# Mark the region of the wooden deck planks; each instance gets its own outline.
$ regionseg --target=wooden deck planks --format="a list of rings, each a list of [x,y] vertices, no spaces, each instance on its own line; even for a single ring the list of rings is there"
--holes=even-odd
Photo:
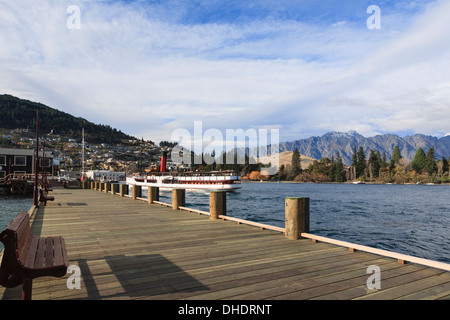
[[[308,239],[294,241],[285,239],[281,233],[227,221],[218,220],[212,221],[208,217],[185,211],[174,211],[170,208],[92,190],[54,189],[55,201],[40,209],[33,219],[32,231],[37,235],[60,235],[64,237],[69,255],[70,264],[79,266],[82,274],[81,290],[69,290],[66,285],[67,275],[63,278],[46,278],[36,279],[33,284],[33,299],[247,299],[409,299],[448,299],[450,295],[450,273],[414,264],[400,265],[393,259],[362,252],[350,253],[347,248],[324,243],[313,243]],[[366,282],[369,276],[366,272],[368,265],[377,265],[381,267],[382,290],[367,289]],[[8,289],[0,288],[4,299],[20,299],[20,288]]]

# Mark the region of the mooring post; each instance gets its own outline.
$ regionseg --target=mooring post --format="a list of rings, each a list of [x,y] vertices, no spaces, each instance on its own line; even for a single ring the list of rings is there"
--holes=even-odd
[[[118,193],[119,188],[119,184],[117,183],[113,183],[111,186],[111,192],[114,196],[117,192]]]
[[[142,188],[141,186],[133,185],[132,190],[132,199],[134,200],[139,197],[141,197],[141,192]]]
[[[110,185],[112,185],[108,182],[105,182],[105,187],[104,192],[107,193],[108,193],[110,189]]]
[[[120,187],[120,196],[123,197],[126,195],[124,194],[128,194],[128,185],[126,184],[121,184]]]
[[[185,189],[172,189],[172,206],[173,210],[178,210],[180,206],[184,206],[185,204]]]
[[[151,204],[155,201],[159,201],[159,187],[148,187],[148,203]]]
[[[286,238],[294,240],[301,238],[301,233],[309,233],[309,198],[291,197],[287,197],[285,200],[285,220]]]
[[[222,191],[211,191],[210,194],[210,219],[219,219],[219,215],[226,215],[226,192]]]

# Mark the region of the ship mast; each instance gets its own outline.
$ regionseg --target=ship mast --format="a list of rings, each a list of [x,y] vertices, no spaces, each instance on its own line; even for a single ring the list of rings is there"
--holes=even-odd
[[[82,128],[82,170],[81,174],[83,179],[81,180],[84,180],[85,171],[84,168],[85,157],[84,152],[85,147],[84,132],[84,128]]]

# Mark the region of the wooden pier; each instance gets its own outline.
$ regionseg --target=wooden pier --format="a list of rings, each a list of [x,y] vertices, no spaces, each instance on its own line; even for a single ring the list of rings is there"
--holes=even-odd
[[[4,188],[8,194],[15,195],[24,195],[28,193],[32,193],[34,186],[34,174],[10,174],[1,178],[0,179],[0,188]]]
[[[77,266],[81,272],[80,279],[80,289],[68,289],[67,283],[77,274],[68,273],[64,278],[42,277],[33,282],[33,300],[74,299],[129,299],[174,300],[178,299],[207,300],[231,299],[237,300],[370,299],[450,299],[450,272],[445,270],[446,264],[438,264],[438,268],[416,263],[400,264],[399,258],[364,252],[365,247],[355,246],[356,250],[349,250],[346,244],[325,244],[326,238],[289,240],[283,233],[284,229],[276,228],[269,230],[262,225],[252,225],[238,219],[214,219],[196,210],[187,211],[184,206],[177,204],[178,210],[156,201],[152,205],[137,196],[127,197],[116,188],[102,189],[102,193],[96,190],[55,188],[51,193],[56,200],[32,211],[32,232],[36,235],[61,235],[65,239],[70,265]],[[367,282],[372,275],[367,269],[371,266],[379,266],[381,289],[370,289]],[[21,299],[21,286],[10,289],[0,288],[2,299]]]

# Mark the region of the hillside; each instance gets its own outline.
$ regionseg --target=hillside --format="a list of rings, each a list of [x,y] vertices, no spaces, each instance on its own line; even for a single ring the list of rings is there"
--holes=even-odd
[[[393,134],[385,134],[367,138],[354,131],[345,133],[337,132],[330,132],[320,137],[314,137],[288,142],[279,143],[280,152],[289,151],[293,151],[296,147],[301,154],[316,159],[320,159],[324,157],[330,158],[338,152],[340,153],[344,163],[350,165],[354,147],[358,148],[362,146],[366,153],[366,157],[368,157],[370,150],[379,151],[381,154],[386,153],[387,159],[390,159],[395,146],[398,145],[403,157],[412,161],[418,149],[421,148],[426,152],[430,147],[434,147],[436,159],[441,159],[443,155],[447,159],[450,155],[450,136],[446,136],[441,138],[420,134],[416,134],[412,136],[400,137]]]
[[[10,129],[23,128],[30,128],[34,132],[36,124],[36,111],[39,111],[39,129],[40,133],[48,133],[52,130],[59,135],[65,135],[81,141],[82,129],[85,128],[85,139],[92,143],[119,143],[124,139],[134,139],[134,138],[107,125],[94,124],[83,118],[73,116],[69,114],[47,106],[43,104],[22,99],[9,95],[0,95],[0,128]]]
[[[292,162],[292,156],[293,152],[291,151],[286,151],[278,154],[278,161],[279,165],[290,166]],[[307,169],[310,164],[312,164],[315,159],[302,155],[300,156],[301,160],[301,165],[303,169]],[[266,156],[264,157],[258,158],[258,161],[264,164],[273,163],[275,163],[275,156]]]

